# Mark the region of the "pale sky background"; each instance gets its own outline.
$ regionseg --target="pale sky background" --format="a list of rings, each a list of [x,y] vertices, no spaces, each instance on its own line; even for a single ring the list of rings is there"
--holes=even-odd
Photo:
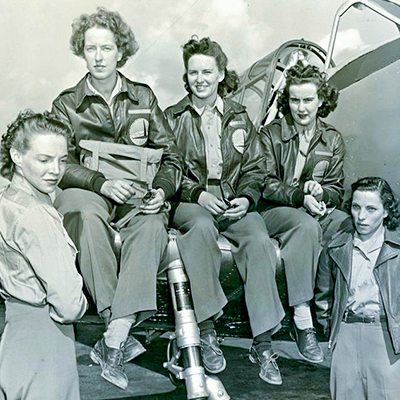
[[[84,61],[70,53],[69,46],[72,20],[84,13],[93,13],[98,5],[118,11],[132,28],[140,46],[140,51],[120,70],[131,79],[148,83],[157,95],[162,110],[180,100],[185,94],[182,82],[183,66],[180,47],[195,33],[200,37],[209,36],[220,43],[228,56],[230,62],[228,67],[241,72],[257,60],[270,53],[285,41],[302,38],[316,42],[326,49],[335,11],[344,0],[89,0],[0,0],[0,53],[1,57],[0,110],[0,133],[4,132],[7,124],[14,120],[21,109],[31,108],[35,111],[42,111],[51,107],[52,100],[64,89],[75,85],[86,72]],[[367,45],[379,42],[398,34],[393,26],[372,12],[353,9],[345,17],[341,25],[334,60],[338,63]]]

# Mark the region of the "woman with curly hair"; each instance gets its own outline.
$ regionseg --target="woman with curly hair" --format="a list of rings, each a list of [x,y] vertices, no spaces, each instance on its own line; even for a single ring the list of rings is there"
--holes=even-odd
[[[138,340],[129,334],[131,326],[148,318],[156,312],[156,279],[160,262],[168,242],[167,230],[168,214],[165,201],[174,195],[180,184],[181,176],[181,159],[172,133],[153,92],[146,84],[131,81],[118,71],[138,49],[134,34],[118,13],[99,8],[96,13],[81,15],[72,25],[71,47],[74,54],[83,58],[89,71],[77,85],[62,92],[53,103],[53,111],[72,125],[74,132],[69,150],[68,165],[60,187],[64,190],[55,201],[55,206],[64,216],[64,225],[78,249],[78,262],[87,287],[106,326],[104,336],[95,345],[90,354],[93,362],[100,365],[102,378],[125,390],[129,382],[123,365],[143,353],[145,349]],[[142,193],[135,188],[127,167],[117,163],[131,149],[125,145],[134,146],[145,155],[147,150],[162,153],[159,167],[148,187],[150,198],[147,202],[142,200]],[[84,154],[81,150],[81,139],[95,147],[100,147],[100,142],[118,144],[125,152],[117,161],[116,171],[112,176],[84,167]],[[121,257],[119,263],[113,249],[113,239],[115,232],[109,223],[119,223],[121,236]]]
[[[329,339],[328,348],[332,353],[330,388],[332,399],[337,400],[385,399],[394,400],[399,398],[400,388],[400,321],[398,287],[400,279],[400,235],[397,229],[399,225],[399,201],[387,182],[379,177],[365,177],[352,184],[348,207],[355,228],[349,232],[340,232],[325,246],[320,259],[317,277],[315,297],[317,317]]]
[[[265,156],[262,151],[259,138],[243,106],[226,98],[226,94],[238,88],[238,78],[235,72],[227,70],[228,59],[218,43],[207,38],[200,39],[192,38],[183,47],[183,58],[185,69],[184,82],[189,95],[165,111],[184,158],[184,176],[173,216],[172,225],[184,233],[176,239],[190,281],[195,311],[200,330],[202,356],[205,369],[213,374],[225,370],[226,362],[214,329],[214,321],[220,314],[227,301],[220,282],[221,251],[218,246],[218,234],[220,233],[232,242],[232,254],[244,283],[246,304],[254,340],[250,350],[250,361],[259,364],[261,379],[271,384],[279,385],[283,383],[276,360],[277,356],[271,349],[271,334],[278,330],[284,314],[275,282],[276,253],[260,215],[254,211],[260,196],[265,167]]]
[[[68,139],[72,133],[69,125],[50,113],[38,114],[28,110],[20,113],[18,117],[8,128],[1,141],[1,174],[12,182],[0,191],[0,269],[1,295],[5,299],[6,313],[5,327],[0,346],[0,398],[12,400],[25,399],[39,399],[52,400],[56,399],[79,400],[79,385],[75,351],[74,331],[72,323],[83,316],[88,304],[82,292],[82,279],[75,267],[76,249],[63,227],[62,219],[51,203],[49,195],[55,190],[65,171]]]
[[[270,235],[280,242],[281,252],[285,267],[289,306],[294,307],[294,324],[291,334],[297,344],[300,355],[309,362],[320,363],[325,359],[322,350],[317,340],[309,303],[313,298],[316,271],[318,259],[322,246],[322,240],[327,240],[343,225],[350,224],[347,214],[336,209],[342,204],[344,176],[343,167],[345,151],[344,143],[341,135],[334,127],[322,121],[337,105],[338,92],[326,82],[327,77],[316,67],[300,61],[286,72],[286,85],[279,99],[279,108],[283,117],[262,128],[260,134],[267,160],[267,170],[262,197],[258,207]]]

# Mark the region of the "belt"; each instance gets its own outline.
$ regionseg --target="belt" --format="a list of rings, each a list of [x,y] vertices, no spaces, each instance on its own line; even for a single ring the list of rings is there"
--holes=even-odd
[[[383,315],[369,315],[357,314],[351,311],[346,311],[343,318],[343,322],[350,323],[361,323],[372,324],[378,322],[385,322],[387,318]]]

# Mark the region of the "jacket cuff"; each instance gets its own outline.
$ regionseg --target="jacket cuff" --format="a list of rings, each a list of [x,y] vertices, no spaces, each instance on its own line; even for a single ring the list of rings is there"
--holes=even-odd
[[[192,191],[191,198],[191,202],[194,203],[198,203],[198,201],[199,197],[202,192],[206,191],[206,188],[200,186],[196,188]]]
[[[106,181],[107,180],[102,174],[94,177],[94,178],[92,181],[92,190],[96,193],[100,195],[101,195],[101,188]]]
[[[325,190],[323,190],[322,200],[323,200],[326,205],[328,205],[330,201],[330,197],[329,193]]]
[[[175,193],[176,192],[175,187],[174,185],[173,185],[168,181],[164,179],[158,179],[153,182],[153,187],[156,189],[160,188],[164,191],[165,195],[165,200],[167,200],[171,198]]]
[[[302,207],[304,204],[304,198],[305,196],[302,190],[303,189],[297,189],[293,192],[292,197],[292,202],[295,207]]]

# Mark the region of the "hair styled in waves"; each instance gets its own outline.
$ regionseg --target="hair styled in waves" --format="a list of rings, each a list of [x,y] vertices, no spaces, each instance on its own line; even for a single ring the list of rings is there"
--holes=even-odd
[[[70,43],[71,51],[76,55],[83,58],[84,54],[85,36],[86,31],[91,28],[96,27],[108,29],[113,32],[116,45],[122,56],[121,60],[117,64],[117,68],[124,66],[130,56],[134,55],[138,51],[139,47],[131,28],[125,23],[118,12],[109,11],[102,7],[98,7],[96,10],[97,12],[90,15],[86,14],[83,14],[72,23],[72,33]]]
[[[29,109],[20,112],[16,120],[9,125],[7,130],[2,136],[0,151],[0,174],[6,178],[11,180],[15,170],[15,166],[10,154],[10,149],[15,148],[23,155],[30,147],[30,141],[35,135],[46,134],[52,134],[62,136],[68,141],[72,134],[72,129],[70,125],[59,117],[49,112],[40,113],[36,113]]]
[[[290,98],[289,89],[291,85],[299,85],[307,83],[312,83],[316,85],[317,89],[318,99],[322,101],[322,103],[318,110],[317,115],[319,117],[324,118],[328,116],[330,112],[334,111],[337,106],[338,98],[338,90],[327,83],[327,75],[319,70],[318,67],[311,65],[302,63],[302,61],[298,61],[296,65],[287,70],[285,74],[286,80],[286,84],[278,99],[278,110],[284,115],[290,113],[289,98]]]
[[[185,88],[191,95],[192,92],[189,86],[187,78],[188,63],[190,58],[196,54],[200,54],[210,56],[215,59],[219,72],[223,71],[225,74],[223,81],[219,83],[218,90],[219,97],[224,97],[229,93],[236,91],[239,85],[239,79],[237,74],[234,70],[229,71],[227,70],[228,58],[222,50],[221,46],[216,42],[207,37],[198,40],[197,36],[194,36],[182,47],[183,51],[183,59],[186,71],[183,77]]]

